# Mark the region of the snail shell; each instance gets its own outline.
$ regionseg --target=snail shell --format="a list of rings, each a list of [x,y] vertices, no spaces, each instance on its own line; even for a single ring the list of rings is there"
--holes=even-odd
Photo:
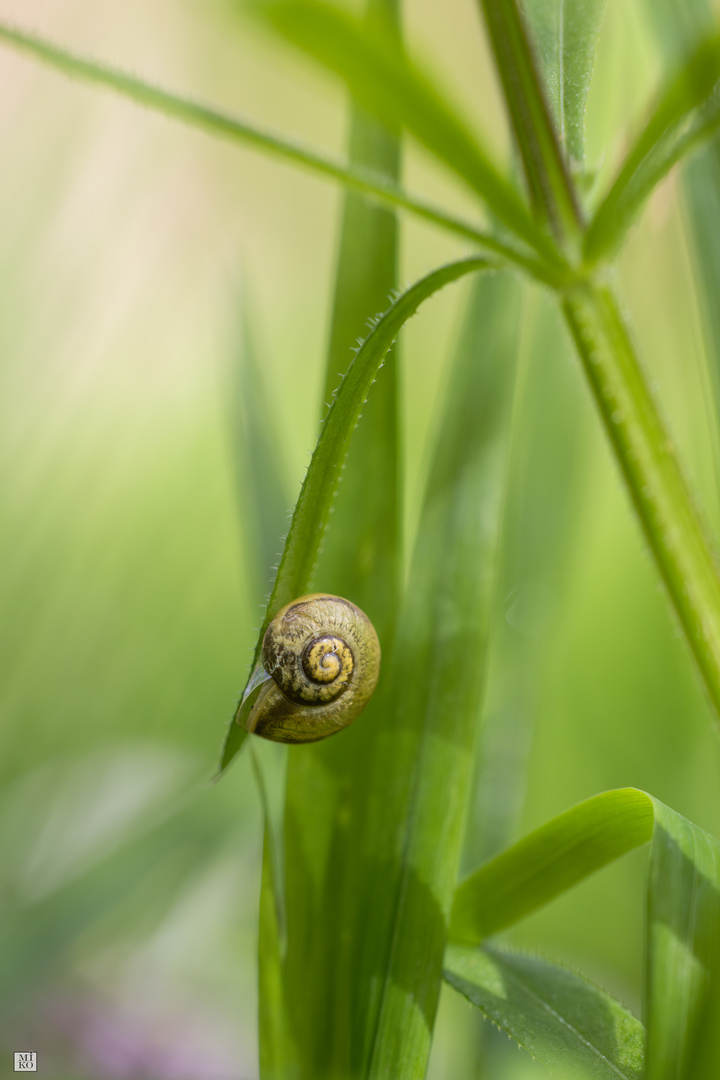
[[[334,734],[350,724],[363,710],[374,690],[378,679],[381,654],[377,635],[368,617],[352,603],[338,596],[318,593],[303,596],[279,610],[265,632],[262,648],[262,665],[270,678],[264,683],[247,719],[247,730],[273,741],[288,743],[313,742]]]

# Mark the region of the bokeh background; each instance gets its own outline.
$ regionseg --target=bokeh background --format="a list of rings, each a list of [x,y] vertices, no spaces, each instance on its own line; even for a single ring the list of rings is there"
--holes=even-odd
[[[0,1076],[10,1072],[11,1051],[37,1049],[44,1075],[85,1080],[249,1080],[257,1076],[255,956],[262,818],[248,760],[240,760],[220,785],[210,784],[224,731],[243,680],[284,525],[279,521],[273,554],[259,548],[248,474],[265,469],[246,434],[260,421],[273,438],[272,475],[290,511],[316,438],[341,196],[333,186],[279,163],[210,139],[1,49],[0,54],[0,893]],[[485,727],[467,854],[468,865],[581,798],[618,785],[641,786],[716,835],[720,832],[720,756],[708,709],[646,552],[575,362],[547,297],[527,292],[501,598],[496,622]],[[0,0],[0,18],[339,155],[345,144],[346,101],[338,86],[261,32],[231,0]],[[718,537],[717,450],[709,364],[682,191],[674,173],[653,197],[622,258],[618,275],[632,323],[712,530]],[[638,852],[519,926],[512,940],[578,967],[640,1010],[644,855]],[[643,6],[610,1],[589,104],[588,161],[601,178],[611,172],[661,72],[662,56]],[[473,0],[410,0],[405,6],[409,39],[502,154],[509,152],[504,122]],[[409,550],[446,371],[466,292],[459,287],[441,294],[407,328],[402,349]],[[445,990],[430,1076],[526,1080],[545,1071],[484,1026],[467,1003]],[[407,282],[466,249],[427,226],[404,220],[402,268]],[[410,145],[404,162],[407,187],[474,215],[469,197]]]

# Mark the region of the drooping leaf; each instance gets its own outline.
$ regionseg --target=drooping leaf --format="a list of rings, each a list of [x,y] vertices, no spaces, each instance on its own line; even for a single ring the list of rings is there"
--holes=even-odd
[[[579,1075],[604,1080],[641,1080],[644,1076],[644,1051],[645,1033],[642,1023],[609,994],[583,977],[561,966],[536,957],[490,947],[476,948],[450,946],[446,953],[444,975],[446,981],[482,1011],[484,1015],[550,1069],[579,1070]]]
[[[457,889],[451,926],[451,941],[471,945],[510,925],[627,851],[651,840],[650,867],[647,896],[645,987],[645,1017],[648,1033],[647,1080],[669,1080],[681,1075],[695,1034],[699,1011],[716,955],[720,925],[720,845],[717,840],[651,796],[634,789],[620,789],[587,800],[538,829],[470,875]]]
[[[371,330],[346,373],[323,423],[320,436],[298,498],[265,617],[259,633],[249,686],[260,669],[258,663],[263,634],[272,616],[279,608],[307,591],[328,526],[332,505],[353,434],[372,383],[398,333],[424,300],[445,285],[469,273],[488,268],[488,260],[477,257],[459,261],[440,268],[422,279],[399,297]],[[227,767],[242,745],[245,734],[243,723],[254,699],[246,692],[230,725],[220,765],[221,773]]]
[[[566,153],[573,162],[582,165],[584,160],[584,123],[586,102],[592,76],[596,45],[605,10],[606,0],[522,0],[522,5],[531,29],[544,77],[546,90],[557,132]]]
[[[713,94],[720,75],[720,37],[714,36],[698,44],[662,90],[648,120],[626,156],[616,179],[600,203],[588,228],[585,240],[585,257],[591,264],[613,253],[621,242],[635,216],[650,193],[679,159],[700,141],[712,135],[720,125],[720,104]]]
[[[478,139],[417,63],[408,58],[395,40],[370,29],[352,16],[318,0],[261,0],[256,8],[279,33],[343,80],[355,99],[389,126],[407,130],[480,195],[496,218],[552,262],[557,262],[552,246],[536,226],[516,189],[500,172]]]

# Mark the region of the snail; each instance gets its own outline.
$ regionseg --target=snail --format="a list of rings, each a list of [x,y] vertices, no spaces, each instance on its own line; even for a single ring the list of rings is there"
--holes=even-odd
[[[355,720],[370,699],[378,679],[381,654],[377,635],[369,618],[350,601],[330,594],[316,593],[300,597],[279,610],[267,628],[263,640],[261,661],[265,676],[261,689],[246,721],[246,729],[269,740],[286,743],[300,743],[317,741],[338,732]]]

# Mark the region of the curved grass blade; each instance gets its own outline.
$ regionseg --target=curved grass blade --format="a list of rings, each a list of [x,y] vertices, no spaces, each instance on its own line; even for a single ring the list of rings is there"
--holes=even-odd
[[[349,823],[361,816],[364,802],[371,795],[369,778],[376,750],[377,694],[356,729],[353,725],[340,739],[328,739],[289,754],[285,814],[285,877],[289,943],[282,970],[287,1016],[296,1035],[294,1049],[303,1076],[350,1076],[353,1014],[347,1003],[355,983],[353,941],[346,928],[357,890],[356,881],[366,870],[354,844],[347,841]],[[394,348],[379,371],[353,439],[312,587],[348,597],[370,615],[382,644],[384,669],[390,664],[402,577],[402,489],[398,389],[398,352]],[[349,192],[344,199],[323,402],[329,402],[351,358],[351,345],[367,332],[367,315],[384,309],[397,284],[398,224],[395,215]],[[350,160],[396,180],[400,171],[400,139],[354,105],[350,125],[349,154]],[[397,0],[368,0],[366,18],[398,24]],[[343,911],[343,918],[327,918],[332,911]],[[367,919],[367,934],[372,937],[372,921]]]
[[[581,167],[584,160],[584,120],[586,103],[592,75],[596,46],[607,0],[522,0],[522,6],[531,28],[543,74],[549,102],[560,141],[569,159]]]
[[[109,89],[135,102],[189,126],[242,145],[251,146],[335,181],[375,202],[406,211],[445,230],[468,239],[526,269],[530,274],[550,283],[556,279],[550,267],[527,252],[516,250],[513,246],[466,222],[403,191],[386,177],[359,167],[351,167],[207,106],[153,86],[117,69],[77,56],[39,37],[0,22],[0,42],[28,54],[66,74]]]
[[[485,938],[513,924],[620,856],[651,839],[653,826],[653,811],[647,795],[634,789],[621,789],[604,793],[579,804],[528,835],[469,875],[456,891],[450,932],[451,940],[465,944],[477,944]]]
[[[641,1022],[609,994],[583,977],[561,966],[536,957],[489,947],[475,949],[450,945],[445,956],[444,978],[511,1038],[549,1068],[580,1070],[578,1075],[604,1080],[643,1080],[645,1031]]]
[[[720,845],[717,840],[654,798],[635,789],[620,789],[589,799],[541,827],[473,873],[457,889],[450,934],[455,943],[478,944],[486,936],[507,927],[630,849],[651,840],[650,867],[647,894],[645,1008],[648,1035],[647,1080],[669,1080],[681,1075],[696,1028],[699,1010],[716,955],[720,922]]]
[[[510,181],[502,175],[482,145],[416,63],[410,60],[392,39],[370,30],[360,21],[330,5],[309,0],[260,0],[255,9],[284,37],[342,79],[356,100],[391,128],[405,129],[449,167],[484,199],[492,213],[517,236],[557,265],[558,260],[550,241],[535,224],[520,196]]]
[[[634,217],[649,194],[681,156],[703,139],[709,137],[720,125],[720,102],[710,99],[720,76],[720,35],[701,41],[662,92],[648,121],[626,157],[617,177],[595,212],[585,237],[585,258],[590,264],[612,254],[621,242]],[[698,115],[697,109],[707,102],[706,110]],[[694,120],[694,124],[686,131],[687,123]]]
[[[371,386],[397,335],[422,302],[444,286],[470,273],[489,268],[492,264],[480,256],[449,264],[429,274],[401,295],[378,321],[361,346],[342,380],[322,426],[320,436],[298,498],[265,617],[258,638],[252,672],[257,671],[263,634],[274,612],[307,590],[328,526],[331,508],[340,479],[352,436]],[[244,738],[241,726],[254,698],[247,695],[240,703],[235,719],[230,726],[220,766],[221,773],[236,754]]]

